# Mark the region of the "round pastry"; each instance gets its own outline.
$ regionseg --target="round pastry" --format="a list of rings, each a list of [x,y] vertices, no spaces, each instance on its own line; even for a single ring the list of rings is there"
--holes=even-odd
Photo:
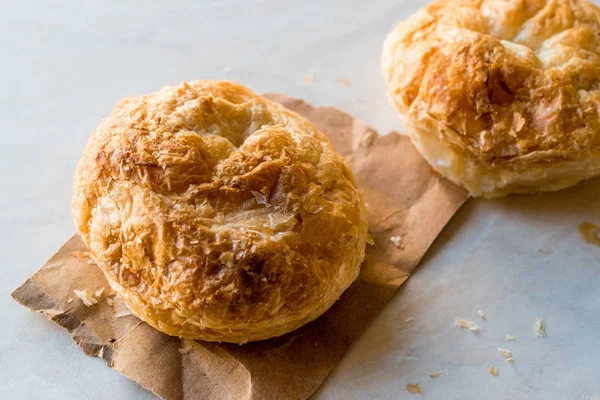
[[[133,314],[164,333],[185,338],[241,343],[282,335],[316,318],[327,310],[357,277],[368,237],[365,207],[350,170],[322,133],[304,118],[236,83],[204,80],[186,83],[143,96],[123,99],[93,133],[75,173],[72,210],[78,231],[112,287],[126,303]]]
[[[438,0],[398,25],[384,42],[382,69],[389,95],[400,114],[405,130],[417,148],[435,170],[477,195],[495,197],[517,192],[551,191],[571,186],[584,179],[600,174],[600,9],[586,0]]]

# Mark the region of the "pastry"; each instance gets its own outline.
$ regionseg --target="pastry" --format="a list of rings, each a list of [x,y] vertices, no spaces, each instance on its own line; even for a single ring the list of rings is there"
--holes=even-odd
[[[586,0],[437,0],[398,25],[385,40],[382,58],[382,69],[389,96],[399,112],[405,130],[418,150],[439,173],[467,189],[475,196],[497,197],[508,194],[558,190],[600,173],[600,9]]]
[[[111,286],[125,302],[133,314],[164,333],[185,338],[238,343],[266,339],[287,333],[318,317],[331,306],[357,277],[364,254],[368,233],[364,203],[349,168],[324,135],[306,119],[236,83],[202,80],[165,88],[155,93],[123,99],[92,134],[75,173],[72,209],[77,229]]]

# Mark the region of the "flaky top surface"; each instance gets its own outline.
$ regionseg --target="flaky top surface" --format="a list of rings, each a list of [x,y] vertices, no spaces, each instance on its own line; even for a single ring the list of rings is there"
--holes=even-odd
[[[168,334],[210,340],[242,342],[280,335],[315,318],[327,309],[357,276],[367,237],[366,217],[363,202],[349,169],[321,132],[305,119],[233,82],[194,81],[144,96],[123,99],[93,133],[75,174],[73,198],[73,212],[78,231],[113,286],[138,316]]]
[[[598,7],[585,0],[438,0],[398,25],[388,37],[384,46],[382,66],[390,97],[409,125],[440,132],[444,141],[466,156],[488,165],[572,160],[584,154],[598,156],[600,141],[600,13]]]

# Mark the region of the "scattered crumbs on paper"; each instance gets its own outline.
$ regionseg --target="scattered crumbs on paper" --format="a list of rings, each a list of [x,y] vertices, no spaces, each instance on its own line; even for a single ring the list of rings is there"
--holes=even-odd
[[[594,224],[589,222],[584,222],[578,225],[578,229],[581,237],[584,242],[595,244],[596,246],[600,246],[600,239],[598,235],[600,230],[600,228]]]
[[[107,305],[111,307],[115,306],[114,305],[114,299],[111,297],[107,297],[106,300]]]
[[[339,78],[335,80],[338,81],[336,82],[349,86],[351,82],[349,81],[351,80],[343,78]]]
[[[497,350],[499,354],[505,358],[509,363],[513,363],[514,361],[512,354],[512,353],[510,350],[502,348],[498,348]]]
[[[416,383],[410,383],[406,385],[406,389],[408,393],[415,394],[419,394],[424,395],[424,390]]]
[[[307,84],[311,84],[313,82],[313,78],[310,76],[305,76],[304,78],[304,82]]]
[[[99,289],[94,292],[94,297],[99,298],[101,297],[103,293],[105,288],[103,287]]]
[[[414,320],[414,317],[409,317],[405,319],[405,322],[410,322]]]
[[[546,336],[545,327],[545,323],[544,319],[540,318],[537,318],[535,321],[534,326],[535,324],[536,333],[538,338],[541,338]]]
[[[537,251],[540,251],[538,252],[544,255],[547,255],[552,254],[552,250],[548,248],[541,248]]]
[[[491,364],[490,364],[488,368],[488,372],[493,376],[496,377],[498,374],[498,372],[496,368]]]
[[[454,325],[461,328],[467,328],[474,332],[478,332],[480,328],[474,323],[472,321],[468,321],[460,318],[455,318]]]
[[[441,372],[439,371],[437,371],[432,373],[428,376],[432,379],[435,379],[439,377],[441,374]]]
[[[228,72],[231,71],[231,67],[227,65],[228,66],[224,66],[223,69],[224,72]]]
[[[395,236],[391,236],[390,239],[396,248],[404,249],[404,245],[402,243],[402,236],[396,235]]]
[[[375,133],[371,131],[367,131],[362,137],[361,139],[360,146],[363,147],[369,147],[372,143],[375,138],[376,133]]]
[[[73,251],[71,254],[77,258],[81,261],[88,264],[93,264],[95,263],[91,257],[90,252],[88,251]]]
[[[505,338],[506,341],[514,341],[518,338],[516,336],[510,335],[506,335]]]
[[[85,306],[90,307],[96,304],[97,304],[97,299],[94,297],[92,292],[88,289],[83,289],[85,290],[74,290],[75,295],[81,299]]]
[[[478,313],[479,315],[482,320],[486,320],[486,317],[482,310],[478,310]]]
[[[72,303],[73,299],[72,298],[68,298],[67,302],[68,304]]]

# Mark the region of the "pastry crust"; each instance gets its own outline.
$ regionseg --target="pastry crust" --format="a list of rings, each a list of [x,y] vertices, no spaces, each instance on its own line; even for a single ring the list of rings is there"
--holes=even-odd
[[[320,131],[304,118],[236,83],[215,81],[196,81],[162,89],[155,93],[122,100],[93,133],[75,173],[72,210],[78,231],[111,285],[125,301],[132,313],[161,331],[171,335],[195,339],[241,343],[278,336],[295,329],[323,314],[358,276],[368,234],[364,204],[349,168]]]
[[[461,184],[473,194],[494,197],[516,192],[554,191],[575,184],[581,180],[600,174],[600,9],[586,0],[438,0],[399,24],[389,35],[384,44],[382,63],[383,73],[390,98],[399,112],[406,132],[433,168],[456,183]]]

